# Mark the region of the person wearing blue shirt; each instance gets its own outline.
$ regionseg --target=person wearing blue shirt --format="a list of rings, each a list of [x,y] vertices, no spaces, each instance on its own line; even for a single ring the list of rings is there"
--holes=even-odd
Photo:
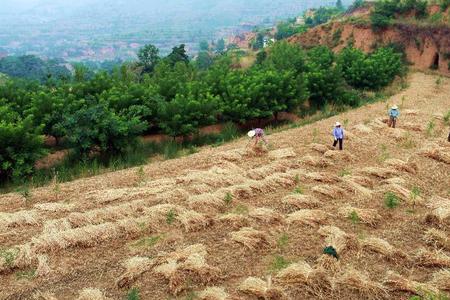
[[[396,126],[397,120],[400,114],[399,110],[397,105],[394,105],[389,111],[389,127],[396,128]]]
[[[336,147],[339,142],[339,150],[343,150],[343,144],[344,134],[344,130],[339,122],[336,122],[333,132],[334,140],[333,147]]]

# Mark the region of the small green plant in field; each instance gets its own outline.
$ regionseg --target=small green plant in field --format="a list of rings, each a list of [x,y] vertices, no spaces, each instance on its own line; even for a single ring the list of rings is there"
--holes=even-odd
[[[442,82],[443,84],[443,78],[441,74],[436,80],[436,84],[438,87],[441,86]]]
[[[234,213],[242,215],[248,214],[249,210],[247,206],[240,204],[239,205],[238,204],[234,210]]]
[[[161,240],[162,238],[162,236],[158,235],[160,236],[144,237],[132,244],[132,246],[137,247],[141,247],[148,248],[152,247],[157,244],[157,242]]]
[[[434,134],[435,125],[434,121],[431,120],[427,125],[426,132],[428,137],[432,137]]]
[[[446,125],[450,125],[450,110],[449,110],[444,117],[444,121]]]
[[[417,199],[420,197],[421,193],[420,189],[418,188],[420,187],[414,186],[411,191],[410,194],[410,199],[414,207],[415,207]]]
[[[387,146],[384,144],[383,143],[380,147],[381,149],[381,153],[379,157],[379,161],[382,162],[383,162],[390,158],[390,155],[387,149]]]
[[[283,256],[277,255],[276,255],[273,260],[271,264],[270,269],[272,271],[277,272],[289,266],[290,262],[286,260]]]
[[[360,222],[360,218],[356,211],[353,210],[349,215],[348,217],[354,226],[355,226]]]
[[[5,262],[6,266],[10,268],[13,267],[14,263],[15,260],[17,255],[17,251],[10,249],[6,250],[0,249],[0,257],[3,258],[4,262]]]
[[[17,279],[20,280],[24,279],[29,280],[33,279],[36,275],[36,269],[28,269],[30,270],[19,271],[15,273]]]
[[[298,184],[300,183],[300,178],[298,174],[296,174],[294,180],[295,183]]]
[[[344,127],[347,127],[349,123],[349,119],[345,119],[343,122]]]
[[[230,205],[232,203],[233,197],[231,193],[229,192],[227,192],[224,198],[224,203],[225,201],[226,205]]]
[[[128,292],[127,296],[127,300],[140,300],[140,294],[139,289],[134,287],[135,288],[130,289]]]
[[[137,169],[136,174],[136,179],[135,186],[138,186],[144,182],[145,178],[145,174],[143,166],[141,166]]]
[[[287,233],[282,233],[280,237],[278,239],[277,243],[278,247],[282,250],[286,247],[289,241],[289,237]]]
[[[170,225],[175,221],[176,217],[176,212],[172,209],[167,213],[166,218],[166,223]]]
[[[138,222],[138,224],[137,224],[141,231],[143,231],[147,230],[147,224],[144,222]]]
[[[339,172],[339,176],[342,177],[348,176],[351,175],[351,171],[345,168],[343,169]]]
[[[390,209],[392,209],[396,208],[399,204],[400,203],[399,199],[395,194],[391,192],[387,192],[385,195],[384,200],[385,206]]]
[[[440,293],[438,294],[431,292],[424,291],[420,290],[420,294],[422,294],[422,296],[417,295],[415,296],[410,297],[409,300],[450,300],[450,298],[448,295]]]
[[[304,194],[304,192],[302,188],[303,187],[298,186],[294,189],[294,193],[297,194]]]

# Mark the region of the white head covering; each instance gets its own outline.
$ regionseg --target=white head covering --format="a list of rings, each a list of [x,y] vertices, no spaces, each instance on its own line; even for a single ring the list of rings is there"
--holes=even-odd
[[[341,123],[340,122],[336,122],[335,125],[335,127],[341,126]]]
[[[398,108],[398,106],[397,105],[393,105],[392,108],[393,110],[397,110]]]
[[[256,135],[256,131],[254,130],[250,130],[252,131],[249,131],[247,135],[251,138],[252,138]]]

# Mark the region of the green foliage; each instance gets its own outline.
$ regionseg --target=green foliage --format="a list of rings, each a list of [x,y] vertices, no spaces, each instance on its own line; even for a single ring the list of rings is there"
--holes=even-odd
[[[45,61],[33,55],[26,55],[24,56],[8,56],[0,59],[0,73],[3,73],[12,77],[24,78],[25,79],[36,80],[40,82],[49,82],[55,80],[67,79],[71,77],[70,71],[64,66],[62,61],[54,60],[49,60]]]
[[[294,189],[294,193],[297,194],[304,194],[303,188],[299,186],[298,186]]]
[[[284,269],[290,265],[290,262],[284,258],[284,257],[276,254],[271,264],[270,269],[271,271],[276,272],[280,271],[283,269]]]
[[[226,205],[230,205],[233,199],[233,197],[231,193],[229,192],[227,192],[224,198],[224,201]]]
[[[363,0],[355,0],[352,5],[351,5],[349,10],[352,11],[362,7],[364,7],[364,6],[366,2]]]
[[[275,40],[280,40],[288,38],[296,34],[303,33],[307,31],[308,27],[304,25],[297,25],[293,22],[281,22],[277,24],[277,31],[275,35]]]
[[[396,195],[392,192],[387,192],[384,197],[384,202],[386,207],[390,209],[393,209],[397,207],[400,203],[400,201],[397,195]]]
[[[444,116],[444,121],[446,125],[450,125],[450,109]]]
[[[436,125],[435,124],[433,120],[432,120],[428,122],[426,130],[426,133],[428,137],[432,137],[434,134],[434,130]]]
[[[205,52],[209,51],[209,45],[208,41],[204,40],[203,40],[199,43],[199,47],[200,51],[207,51]]]
[[[146,130],[146,124],[136,117],[130,119],[124,116],[121,116],[108,109],[104,104],[91,104],[81,108],[66,119],[64,126],[67,133],[67,137],[68,141],[75,151],[85,157],[94,150],[111,154],[124,153],[129,146],[136,141],[136,137]]]
[[[43,146],[43,138],[39,134],[40,128],[33,126],[32,118],[20,119],[13,121],[14,117],[14,113],[9,110],[4,110],[2,117],[4,120],[0,121],[0,143],[3,147],[0,147],[0,181],[11,179],[18,180],[33,174],[35,162],[45,154]]]
[[[397,14],[404,14],[409,12],[414,11],[417,18],[424,18],[427,14],[427,8],[428,4],[426,0],[384,0],[375,2],[375,7],[370,17],[371,19],[372,28],[375,30],[379,30],[387,28],[391,25],[393,20]]]
[[[177,214],[176,213],[172,208],[166,215],[166,223],[170,225],[173,224],[173,223],[176,219]]]
[[[314,11],[314,15],[311,17],[307,17],[305,20],[306,25],[310,26],[308,27],[313,27],[322,24],[326,23],[333,18],[338,16],[344,12],[343,8],[333,7],[320,7],[320,8]]]
[[[16,249],[11,249],[3,250],[5,249],[0,249],[0,256],[3,260],[7,267],[12,268],[14,264],[14,262],[17,256],[18,252],[18,250]]]
[[[159,61],[160,60],[159,53],[159,49],[153,45],[152,44],[148,44],[143,47],[138,51],[138,55],[139,63],[143,66],[144,70],[144,72],[152,72]]]
[[[392,48],[379,48],[373,53],[369,55],[364,54],[361,50],[353,48],[346,48],[339,54],[338,63],[342,70],[344,78],[348,84],[356,88],[367,89],[372,89],[376,90],[386,86],[393,81],[396,76],[401,74],[403,65],[400,54],[395,52]]]
[[[284,233],[281,234],[277,241],[277,245],[280,250],[282,250],[287,246],[289,242],[289,238],[288,234],[284,232]]]
[[[36,269],[28,269],[30,270],[25,270],[16,272],[15,274],[17,279],[20,280],[30,280],[34,278],[35,278],[36,274]]]
[[[446,11],[449,6],[450,8],[450,0],[441,0],[439,1],[441,9],[442,12]]]
[[[144,237],[132,244],[132,246],[137,247],[150,248],[157,244],[162,238],[162,236],[158,235],[160,236]]]
[[[127,300],[140,300],[140,294],[139,289],[134,287],[135,288],[130,289],[127,294]]]
[[[236,206],[233,212],[237,214],[244,215],[248,214],[249,210],[247,206],[245,205],[240,204]]]
[[[343,169],[339,172],[339,176],[342,177],[348,176],[352,174],[351,171],[345,168]]]
[[[357,225],[360,221],[360,218],[356,211],[352,211],[349,215],[348,217],[350,221],[351,221],[353,225]]]
[[[189,58],[184,44],[181,44],[181,45],[174,47],[173,46],[172,52],[168,55],[166,59],[170,64],[171,66],[175,66],[176,64],[181,62],[186,64],[189,63]]]
[[[218,40],[216,46],[216,52],[220,54],[224,53],[224,52],[226,48],[225,40],[222,38]]]

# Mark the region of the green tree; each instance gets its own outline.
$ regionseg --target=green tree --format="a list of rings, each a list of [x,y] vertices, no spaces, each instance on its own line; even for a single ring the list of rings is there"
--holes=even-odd
[[[172,66],[173,66],[180,62],[187,64],[189,63],[189,57],[187,54],[184,43],[180,45],[172,48],[172,52],[167,56],[167,59]]]
[[[133,118],[129,119],[125,117],[116,114],[103,104],[94,104],[86,105],[73,114],[67,117],[64,124],[67,131],[67,137],[69,142],[76,152],[85,157],[93,151],[98,151],[104,154],[117,154],[122,153],[131,145],[135,142],[137,136],[141,134],[146,129],[146,124],[141,121],[137,118]]]
[[[43,146],[43,139],[40,133],[40,128],[34,126],[32,118],[20,119],[17,114],[9,109],[0,106],[0,112],[2,115],[2,120],[0,120],[0,142],[2,146],[0,149],[0,181],[13,179],[20,180],[33,173],[35,162],[45,154]]]
[[[159,102],[158,112],[159,124],[163,131],[165,133],[172,137],[181,136],[187,136],[194,133],[197,133],[200,126],[210,125],[216,122],[219,111],[219,98],[211,94],[205,84],[200,82],[192,82],[188,84],[186,92],[177,94],[173,100],[169,102]]]
[[[342,3],[342,0],[337,0],[336,4],[336,8],[341,11],[345,10],[344,9],[344,7]]]
[[[213,58],[209,52],[205,51],[202,51],[198,53],[198,55],[196,61],[195,60],[197,67],[201,70],[205,70],[209,68],[213,63]]]
[[[139,49],[138,53],[138,57],[140,65],[144,67],[143,71],[146,72],[152,72],[160,60],[159,51],[159,49],[155,46],[151,44],[149,44]]]
[[[208,41],[204,40],[203,40],[199,43],[199,47],[200,51],[209,51],[209,45]]]
[[[220,54],[224,53],[226,48],[225,40],[222,38],[218,40],[216,46],[216,52]]]
[[[275,68],[277,70],[290,70],[297,74],[303,73],[306,70],[305,55],[302,49],[298,45],[289,43],[286,41],[282,41],[274,44],[268,54],[266,62],[266,66]]]

